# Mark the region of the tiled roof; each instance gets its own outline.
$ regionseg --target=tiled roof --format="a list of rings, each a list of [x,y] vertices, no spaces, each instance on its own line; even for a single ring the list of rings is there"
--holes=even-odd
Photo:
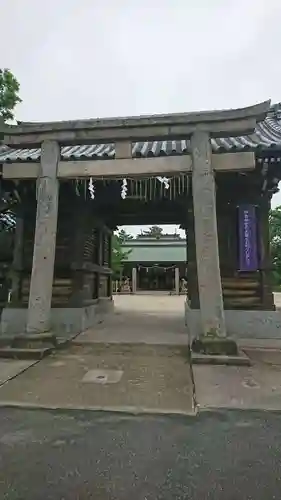
[[[258,151],[268,150],[272,148],[281,150],[281,103],[276,105],[272,106],[265,120],[257,124],[256,130],[253,134],[245,136],[224,138],[211,138],[212,151],[218,153],[220,152],[243,151],[247,150]],[[133,143],[133,157],[144,157],[163,156],[187,154],[190,152],[190,144],[188,140],[168,141],[139,142]],[[114,144],[97,144],[93,145],[79,145],[62,147],[61,152],[62,160],[74,160],[103,159],[114,158],[115,153]],[[12,149],[4,146],[0,153],[0,163],[21,161],[25,162],[36,161],[40,160],[41,148],[31,149]]]
[[[0,213],[0,231],[4,229],[9,230],[13,229],[15,227],[16,223],[15,217],[13,213],[11,212],[7,212],[5,213]]]

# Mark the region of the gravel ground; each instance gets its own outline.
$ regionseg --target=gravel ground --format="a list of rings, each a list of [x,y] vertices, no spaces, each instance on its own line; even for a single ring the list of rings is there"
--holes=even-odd
[[[101,500],[169,500],[173,499],[258,500],[280,499],[281,483],[281,414],[272,412],[242,411],[203,412],[197,417],[174,417],[130,416],[91,412],[55,412],[7,409],[0,409],[0,498],[4,500],[78,500],[94,499]]]

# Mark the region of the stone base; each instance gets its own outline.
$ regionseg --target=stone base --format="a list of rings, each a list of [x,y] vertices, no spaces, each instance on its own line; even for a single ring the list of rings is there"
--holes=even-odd
[[[251,366],[251,361],[249,357],[245,354],[243,352],[239,352],[238,355],[233,356],[229,355],[207,355],[192,353],[191,360],[192,364],[216,365],[239,366]]]
[[[101,299],[95,303],[84,307],[52,308],[51,313],[51,318],[50,331],[59,337],[68,338],[85,330],[94,326],[99,319],[101,314],[105,314],[109,312],[113,311],[114,303],[111,299],[104,298],[106,299]],[[27,315],[27,309],[21,308],[12,308],[4,308],[2,314],[0,331],[2,336],[13,336],[17,334],[22,334],[26,331]]]
[[[204,355],[213,355],[217,356],[219,355],[234,356],[238,356],[238,350],[237,343],[233,339],[225,338],[217,338],[201,337],[201,338],[193,340],[192,345],[192,352]]]
[[[281,339],[281,311],[257,311],[225,310],[226,331],[228,336],[234,340],[243,339]],[[190,342],[191,344],[194,339],[199,338],[202,333],[201,324],[200,310],[190,309],[186,303],[185,310],[185,321],[188,331]]]

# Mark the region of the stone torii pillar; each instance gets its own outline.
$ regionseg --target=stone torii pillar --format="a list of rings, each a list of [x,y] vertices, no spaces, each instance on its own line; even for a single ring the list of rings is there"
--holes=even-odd
[[[59,183],[57,176],[57,169],[60,156],[60,148],[58,142],[51,140],[47,140],[42,143],[41,150],[41,166],[37,182],[37,207],[33,259],[28,309],[27,324],[27,333],[42,333],[47,332],[50,328],[50,322],[53,278],[55,257],[58,207]]]
[[[198,281],[200,308],[203,335],[216,335],[220,337],[226,337],[226,331],[221,280],[218,243],[216,204],[216,196],[214,172],[212,166],[211,158],[212,157],[209,133],[197,131],[191,136],[191,149],[193,165],[192,170],[192,182],[194,214],[196,253]]]

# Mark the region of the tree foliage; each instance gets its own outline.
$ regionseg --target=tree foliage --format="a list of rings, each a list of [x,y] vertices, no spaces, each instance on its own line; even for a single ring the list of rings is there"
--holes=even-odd
[[[0,116],[5,122],[14,119],[14,110],[17,104],[21,102],[19,94],[20,85],[17,79],[9,69],[5,68],[6,69],[0,69]]]
[[[159,237],[163,236],[163,228],[159,227],[161,226],[154,225],[149,228],[149,230],[143,232],[142,234],[146,236],[154,237],[155,238],[161,238]]]
[[[9,193],[2,192],[0,184],[0,244],[1,260],[12,260],[13,235],[15,224],[15,215],[12,210],[17,200]],[[14,109],[21,101],[19,94],[20,85],[13,73],[8,69],[0,69],[0,123],[14,119]]]
[[[124,230],[120,230],[120,231],[112,236],[112,269],[114,273],[119,277],[122,271],[124,264],[128,257],[131,252],[131,250],[126,251],[122,248],[122,244],[126,241],[133,239],[132,235],[131,235]]]
[[[127,232],[123,229],[121,229],[117,234],[120,242],[123,243],[125,242],[133,239],[133,236],[129,233]]]
[[[269,227],[270,239],[271,255],[273,267],[273,277],[275,284],[281,285],[281,206],[279,206],[274,209],[270,210],[269,217]]]

